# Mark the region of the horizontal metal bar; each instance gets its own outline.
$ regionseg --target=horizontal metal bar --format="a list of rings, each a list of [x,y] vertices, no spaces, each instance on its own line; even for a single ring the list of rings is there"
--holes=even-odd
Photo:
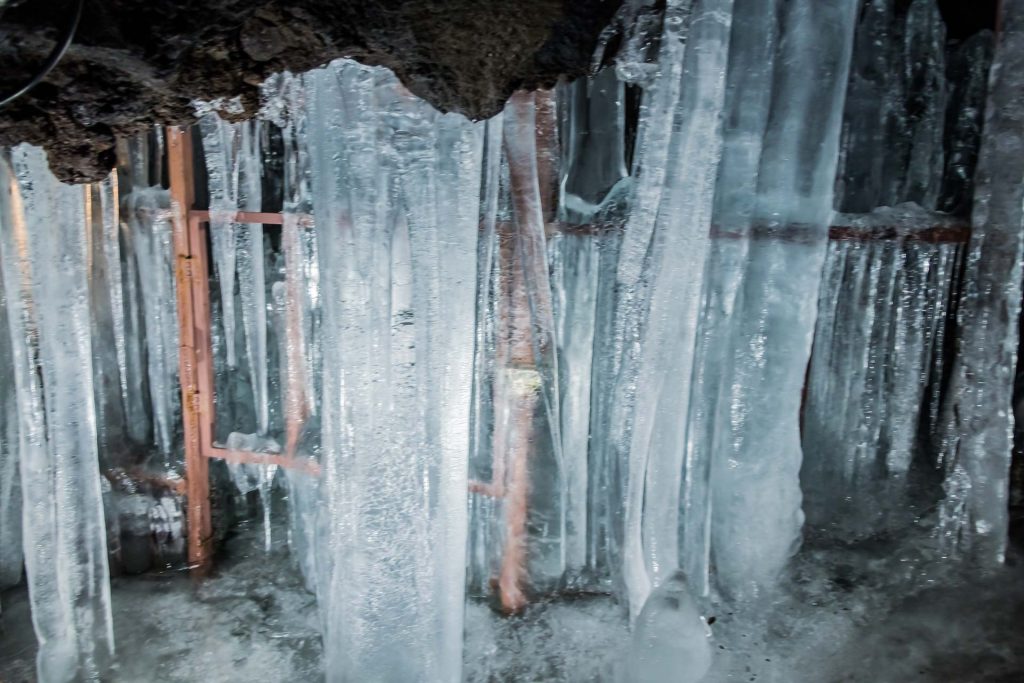
[[[319,463],[312,459],[304,457],[291,457],[284,455],[260,453],[241,450],[222,448],[214,446],[205,446],[202,455],[210,459],[218,459],[237,464],[251,464],[276,465],[286,469],[290,469],[304,472],[313,476],[319,476],[321,471]]]
[[[238,211],[234,215],[234,223],[248,223],[274,225],[283,225],[285,215],[291,215],[299,218],[299,224],[308,227],[313,225],[313,215],[305,213],[284,214],[286,213]],[[204,222],[210,222],[211,212],[207,210],[190,210],[188,218]]]

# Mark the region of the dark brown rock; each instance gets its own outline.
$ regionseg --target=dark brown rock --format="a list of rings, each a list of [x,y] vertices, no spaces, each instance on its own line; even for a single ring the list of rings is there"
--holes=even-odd
[[[0,111],[0,146],[28,142],[46,147],[54,171],[63,181],[82,182],[102,178],[114,164],[116,140],[158,124],[182,124],[193,120],[191,100],[239,96],[250,113],[258,103],[258,85],[269,75],[285,69],[300,73],[342,56],[392,68],[409,89],[443,111],[456,111],[477,119],[495,114],[514,90],[552,85],[559,77],[577,77],[586,71],[599,34],[621,4],[619,0],[226,0],[85,0],[83,19],[70,50],[43,83]],[[47,56],[74,6],[74,0],[9,0],[0,17],[0,93],[8,94],[32,75]]]

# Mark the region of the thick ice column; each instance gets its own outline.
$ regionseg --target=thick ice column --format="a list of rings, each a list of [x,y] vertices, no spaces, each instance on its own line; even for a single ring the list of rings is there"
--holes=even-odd
[[[37,673],[42,682],[98,678],[114,654],[105,530],[94,416],[89,309],[88,305],[85,188],[62,185],[49,172],[43,151],[22,145],[12,151],[10,163],[0,163],[0,257],[7,300],[19,419],[20,471],[24,496],[23,525],[26,568],[31,597],[33,622],[38,642]]]
[[[320,597],[325,623],[325,666],[328,681],[460,681],[466,535],[468,427],[472,366],[481,141],[483,128],[456,116],[441,116],[406,93],[390,73],[342,61],[306,76],[310,87],[309,127],[323,307],[322,494],[321,518],[328,548]]]
[[[678,526],[688,407],[700,295],[709,240],[714,187],[721,146],[720,131],[733,0],[713,0],[694,8],[685,46],[688,3],[669,3],[665,18],[658,77],[645,94],[639,133],[636,184],[621,249],[617,274],[619,297],[615,332],[622,341],[622,363],[609,412],[607,447],[618,458],[626,478],[621,575],[633,618],[640,612],[649,592],[679,566]]]
[[[943,531],[951,546],[960,546],[979,562],[991,563],[1003,561],[1007,534],[1008,479],[1013,440],[1012,393],[1018,343],[1021,294],[1021,261],[1024,256],[1024,48],[1024,1],[1006,0],[1001,4],[1000,29],[991,73],[984,131],[976,176],[972,230],[958,316],[959,342],[953,377],[956,404],[954,431],[943,510]]]
[[[712,551],[719,587],[733,596],[748,596],[772,584],[798,542],[802,521],[799,473],[801,458],[799,410],[816,314],[817,292],[826,245],[845,85],[849,62],[857,0],[796,0],[783,7],[781,37],[773,82],[773,97],[760,160],[755,216],[741,289],[732,316],[730,350],[723,367],[712,468]]]
[[[729,326],[743,279],[751,229],[753,225],[759,162],[771,99],[771,81],[778,39],[776,15],[778,2],[761,0],[735,0],[731,35],[723,129],[723,147],[716,185],[712,232],[717,236],[711,243],[704,286],[703,312],[693,384],[683,492],[682,549],[683,567],[693,591],[705,596],[710,588],[710,466],[716,436],[716,410],[720,393],[728,390],[722,383],[728,376],[721,371],[729,350]]]

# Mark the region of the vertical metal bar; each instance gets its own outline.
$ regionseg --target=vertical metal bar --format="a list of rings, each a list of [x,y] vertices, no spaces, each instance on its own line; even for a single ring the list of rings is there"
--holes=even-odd
[[[209,494],[208,462],[202,455],[200,402],[201,398],[197,366],[197,323],[201,326],[203,318],[196,318],[196,282],[205,282],[205,271],[197,269],[205,263],[197,263],[193,256],[194,244],[192,222],[188,220],[188,213],[193,207],[193,188],[191,141],[188,131],[170,126],[167,130],[167,148],[170,188],[173,204],[173,241],[175,253],[178,316],[180,337],[179,366],[184,426],[188,537],[188,558],[193,567],[201,571],[207,567],[211,557],[210,543],[212,535]]]

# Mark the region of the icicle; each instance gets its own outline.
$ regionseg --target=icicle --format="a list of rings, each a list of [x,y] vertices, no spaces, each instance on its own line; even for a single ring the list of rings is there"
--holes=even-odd
[[[0,251],[7,301],[20,427],[19,441],[21,482],[25,500],[23,534],[33,619],[38,643],[37,676],[44,681],[100,678],[114,652],[103,505],[99,475],[91,364],[90,321],[87,297],[85,188],[61,185],[49,172],[43,151],[23,145],[11,151],[11,164],[0,163],[0,220]]]
[[[948,67],[951,81],[956,84],[949,96],[949,104],[947,108],[948,150],[942,187],[941,210],[957,215],[966,215],[970,214],[976,165],[978,157],[994,38],[992,33],[986,30],[977,33],[969,38],[951,54]]]
[[[265,261],[263,225],[259,224],[236,224],[235,229],[238,241],[236,254],[240,296],[248,362],[251,372],[251,380],[257,432],[264,435],[269,427],[269,417]],[[257,126],[259,121],[250,121],[238,125],[239,148],[235,162],[238,168],[239,182],[238,209],[248,211],[259,212],[262,207],[261,173],[262,161]]]
[[[721,149],[720,120],[724,97],[732,0],[701,3],[694,11],[687,45],[683,45],[688,3],[670,3],[665,16],[658,76],[645,95],[640,124],[636,183],[618,265],[619,296],[615,334],[623,341],[623,361],[612,399],[606,447],[617,453],[626,481],[623,537],[622,574],[632,619],[639,613],[653,585],[657,586],[679,566],[678,525],[689,394],[700,293],[709,241],[714,183]]]
[[[236,215],[239,208],[239,196],[238,129],[222,119],[215,113],[210,113],[200,119],[199,124],[202,136],[207,169],[210,200],[210,228],[213,260],[219,284],[228,367],[234,368],[237,364],[236,344],[235,285],[237,251],[236,236]]]
[[[86,189],[87,240],[88,256],[89,308],[92,320],[91,332],[93,357],[92,370],[95,395],[96,420],[101,464],[106,467],[119,463],[124,447],[125,420],[120,359],[118,355],[117,321],[123,324],[123,306],[119,311],[115,304],[121,302],[119,247],[115,242],[112,259],[108,240],[111,233],[117,238],[116,212],[109,191],[105,192],[103,185],[95,184]]]
[[[596,317],[596,296],[598,285],[598,241],[593,234],[578,235],[570,232],[561,235],[551,248],[554,255],[552,269],[559,279],[552,285],[556,298],[555,302],[560,378],[560,399],[561,427],[567,498],[566,503],[566,564],[570,574],[570,581],[578,579],[586,564],[588,533],[588,460],[590,432],[591,373]]]
[[[559,210],[559,220],[575,224],[585,224],[593,221],[603,202],[618,182],[627,177],[625,145],[625,85],[616,78],[614,69],[606,69],[589,79],[580,79],[572,83],[559,86],[559,109],[563,137]]]
[[[123,267],[123,295],[125,332],[125,379],[127,387],[125,414],[128,435],[134,444],[143,444],[151,440],[151,430],[152,422],[149,408],[152,404],[143,388],[147,371],[144,360],[144,349],[147,339],[142,313],[143,307],[139,278],[133,223],[126,215],[122,215],[119,233],[124,248]]]
[[[981,563],[1003,562],[1007,537],[1009,472],[1013,439],[1013,414],[1011,408],[1018,341],[1021,292],[1021,265],[1024,254],[1024,140],[1020,133],[1024,115],[1020,94],[1024,88],[1024,1],[1005,0],[1001,5],[1000,30],[993,63],[982,145],[979,155],[971,235],[958,317],[959,352],[953,374],[955,443],[951,445],[943,513],[943,535],[950,546],[966,550]]]
[[[169,192],[159,187],[136,188],[125,198],[127,215],[131,230],[140,289],[146,345],[150,399],[155,429],[155,439],[168,471],[176,466],[172,461],[175,435],[179,421],[180,393],[178,386],[178,320],[176,314],[176,303],[170,198]]]
[[[23,560],[22,535],[22,506],[21,481],[18,469],[19,464],[18,394],[15,390],[15,361],[11,344],[12,339],[8,322],[8,309],[16,311],[18,291],[15,291],[15,302],[8,302],[3,279],[0,277],[0,387],[6,388],[0,397],[0,590],[16,585],[21,580]],[[8,221],[8,216],[0,213],[0,221]],[[1,188],[0,192],[7,192],[6,188]],[[0,272],[6,266],[0,265]]]

